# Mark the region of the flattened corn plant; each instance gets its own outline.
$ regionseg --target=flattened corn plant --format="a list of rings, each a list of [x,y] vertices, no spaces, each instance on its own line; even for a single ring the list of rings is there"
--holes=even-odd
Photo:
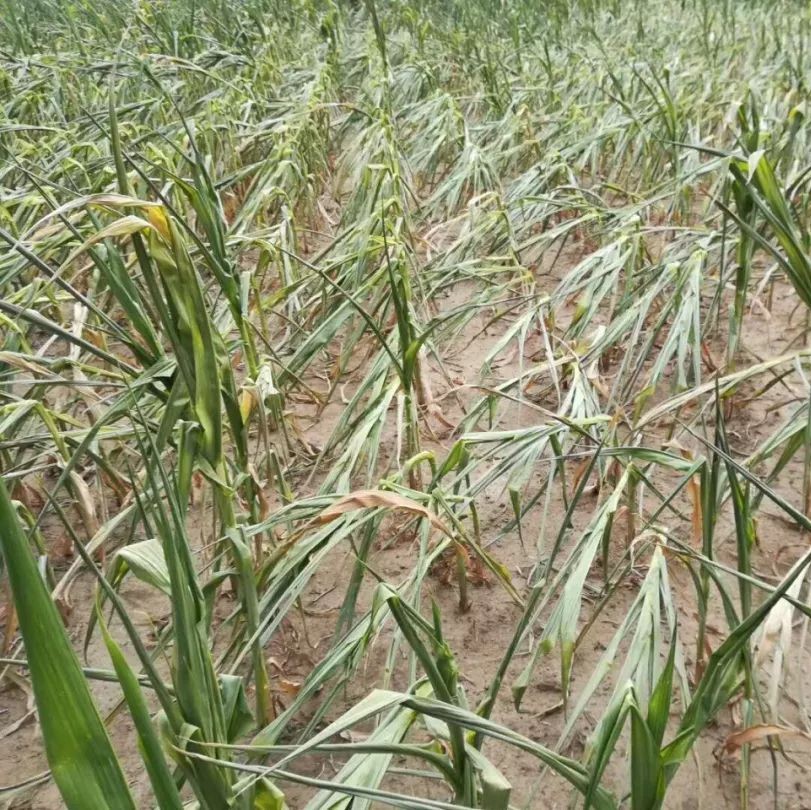
[[[736,754],[731,802],[750,806],[753,782],[767,780],[776,803],[786,736],[809,738],[811,713],[802,676],[810,608],[805,600],[811,503],[809,132],[807,117],[809,8],[799,1],[583,0],[287,0],[133,2],[6,0],[0,26],[0,544],[3,686],[32,689],[48,771],[0,789],[9,800],[53,779],[67,808],[534,808],[570,789],[578,807],[662,808],[680,769],[696,768],[714,744]],[[471,614],[492,602],[513,622],[485,644],[487,662],[456,643]],[[94,697],[93,681],[113,682],[133,734],[112,733]],[[293,629],[312,663],[293,688],[275,654]],[[167,608],[151,636],[135,619],[132,580]],[[337,596],[325,622],[327,642],[309,644],[306,627],[326,583]],[[541,678],[553,678],[559,703],[541,708],[548,730],[525,722]],[[774,525],[797,540],[775,545]],[[93,648],[107,656],[104,666],[88,664]]]

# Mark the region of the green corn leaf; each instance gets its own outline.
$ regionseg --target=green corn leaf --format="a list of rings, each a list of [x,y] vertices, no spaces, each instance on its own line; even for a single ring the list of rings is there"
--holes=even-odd
[[[160,810],[182,810],[183,803],[167,764],[161,744],[140,685],[121,649],[110,633],[102,614],[100,599],[97,599],[95,611],[106,647],[109,654],[138,734],[138,745]]]
[[[650,728],[635,702],[630,705],[631,729],[631,810],[656,810],[660,804],[660,791],[663,798],[664,779],[659,756],[659,750]]]
[[[172,219],[160,209],[150,208],[147,212],[153,227],[148,231],[150,251],[160,273],[176,323],[179,344],[176,348],[179,364],[184,373],[194,405],[195,415],[203,430],[203,448],[206,459],[214,466],[219,462],[222,448],[222,432],[219,349],[220,339],[211,321],[203,295],[201,282],[192,262],[191,256],[178,228]]]
[[[4,482],[0,481],[0,542],[17,608],[20,627],[24,641],[46,754],[56,783],[69,810],[85,810],[98,807],[113,810],[135,810],[135,806],[116,755],[92,698],[60,617],[34,561],[26,538],[19,524]]]
[[[109,574],[110,581],[115,585],[119,584],[127,572],[131,572],[136,578],[158,589],[167,595],[171,595],[171,587],[169,575],[160,541],[154,538],[128,545],[118,550],[115,554]]]
[[[343,785],[353,785],[368,788],[377,788],[381,783],[393,757],[393,753],[359,753],[352,757],[334,778],[334,782]],[[416,713],[411,710],[398,708],[382,719],[378,726],[365,742],[366,746],[379,745],[392,748],[401,743],[417,718]],[[366,800],[345,795],[337,795],[332,791],[321,791],[308,804],[305,810],[369,810],[370,804]],[[416,694],[422,697],[430,696],[431,692],[430,686],[426,683],[417,687]]]

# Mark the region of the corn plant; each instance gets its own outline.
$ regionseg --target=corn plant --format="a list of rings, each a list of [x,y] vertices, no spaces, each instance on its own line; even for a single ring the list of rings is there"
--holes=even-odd
[[[795,2],[564,0],[290,0],[173,0],[120,7],[105,0],[23,0],[0,13],[0,628],[0,682],[15,718],[0,734],[0,756],[34,728],[24,695],[34,696],[43,761],[0,793],[31,799],[52,779],[67,807],[334,808],[533,807],[543,803],[645,810],[679,803],[683,780],[699,786],[707,804],[759,807],[784,784],[806,784],[787,743],[806,745],[811,721],[806,685],[808,522],[811,507],[809,129],[806,109],[809,9]],[[102,711],[95,680],[114,692],[113,709]]]

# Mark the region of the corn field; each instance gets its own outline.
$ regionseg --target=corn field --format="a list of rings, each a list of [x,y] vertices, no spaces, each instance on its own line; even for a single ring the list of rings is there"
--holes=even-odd
[[[811,549],[811,69],[811,6],[798,0],[113,0],[0,0],[0,807],[82,810],[292,810],[612,808],[800,808],[811,789],[811,653],[808,649]]]

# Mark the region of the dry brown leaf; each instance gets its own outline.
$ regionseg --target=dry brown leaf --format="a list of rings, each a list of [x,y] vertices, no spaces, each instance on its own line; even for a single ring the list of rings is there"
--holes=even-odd
[[[56,560],[63,562],[73,559],[75,552],[72,539],[66,533],[62,533],[56,538],[51,547],[51,557]]]
[[[71,604],[65,599],[59,598],[54,600],[61,617],[66,628],[70,626],[70,618],[73,609]]]
[[[88,537],[94,537],[98,532],[100,527],[93,498],[90,489],[87,484],[77,472],[71,470],[69,476],[77,510],[86,529]]]
[[[692,510],[691,521],[692,529],[691,534],[694,547],[700,548],[703,537],[703,516],[701,496],[701,488],[699,476],[694,475],[689,479],[688,488],[692,503]]]
[[[113,475],[109,475],[104,469],[99,468],[99,474],[104,484],[114,491],[119,503],[123,503],[125,499],[131,494],[131,488],[126,485],[122,480]]]
[[[280,678],[278,684],[280,691],[290,697],[295,697],[301,689],[302,684],[298,681],[294,681],[283,678]]]
[[[192,505],[196,505],[202,497],[202,492],[204,481],[202,474],[198,471],[195,471],[192,476],[192,485],[190,489],[190,501]]]
[[[84,337],[93,345],[102,350],[106,350],[107,348],[106,342],[104,336],[94,329],[86,329],[84,332]]]
[[[443,533],[450,537],[451,533],[445,525],[436,515],[420,504],[410,499],[391,492],[380,490],[358,490],[342,497],[315,518],[314,523],[323,524],[333,521],[342,515],[359,509],[379,507],[402,510],[427,518],[433,526]]]
[[[731,753],[748,744],[773,736],[795,736],[811,740],[811,734],[793,727],[773,724],[758,724],[729,735],[724,744],[724,748],[727,753]]]
[[[44,504],[44,499],[40,492],[32,486],[21,480],[16,483],[12,491],[12,498],[20,502],[31,512],[35,514],[41,510]]]
[[[719,371],[720,366],[718,362],[714,357],[706,341],[701,341],[701,356],[704,363],[710,373],[715,373]]]
[[[276,658],[272,656],[267,658],[267,665],[271,668],[280,673],[283,673],[283,666],[281,662]]]
[[[582,478],[588,469],[591,461],[588,457],[576,465],[571,486],[572,492],[576,492],[580,484]]]
[[[271,505],[253,464],[249,464],[248,470],[254,485],[257,498],[260,508],[259,516],[260,522],[265,521],[271,512]]]

